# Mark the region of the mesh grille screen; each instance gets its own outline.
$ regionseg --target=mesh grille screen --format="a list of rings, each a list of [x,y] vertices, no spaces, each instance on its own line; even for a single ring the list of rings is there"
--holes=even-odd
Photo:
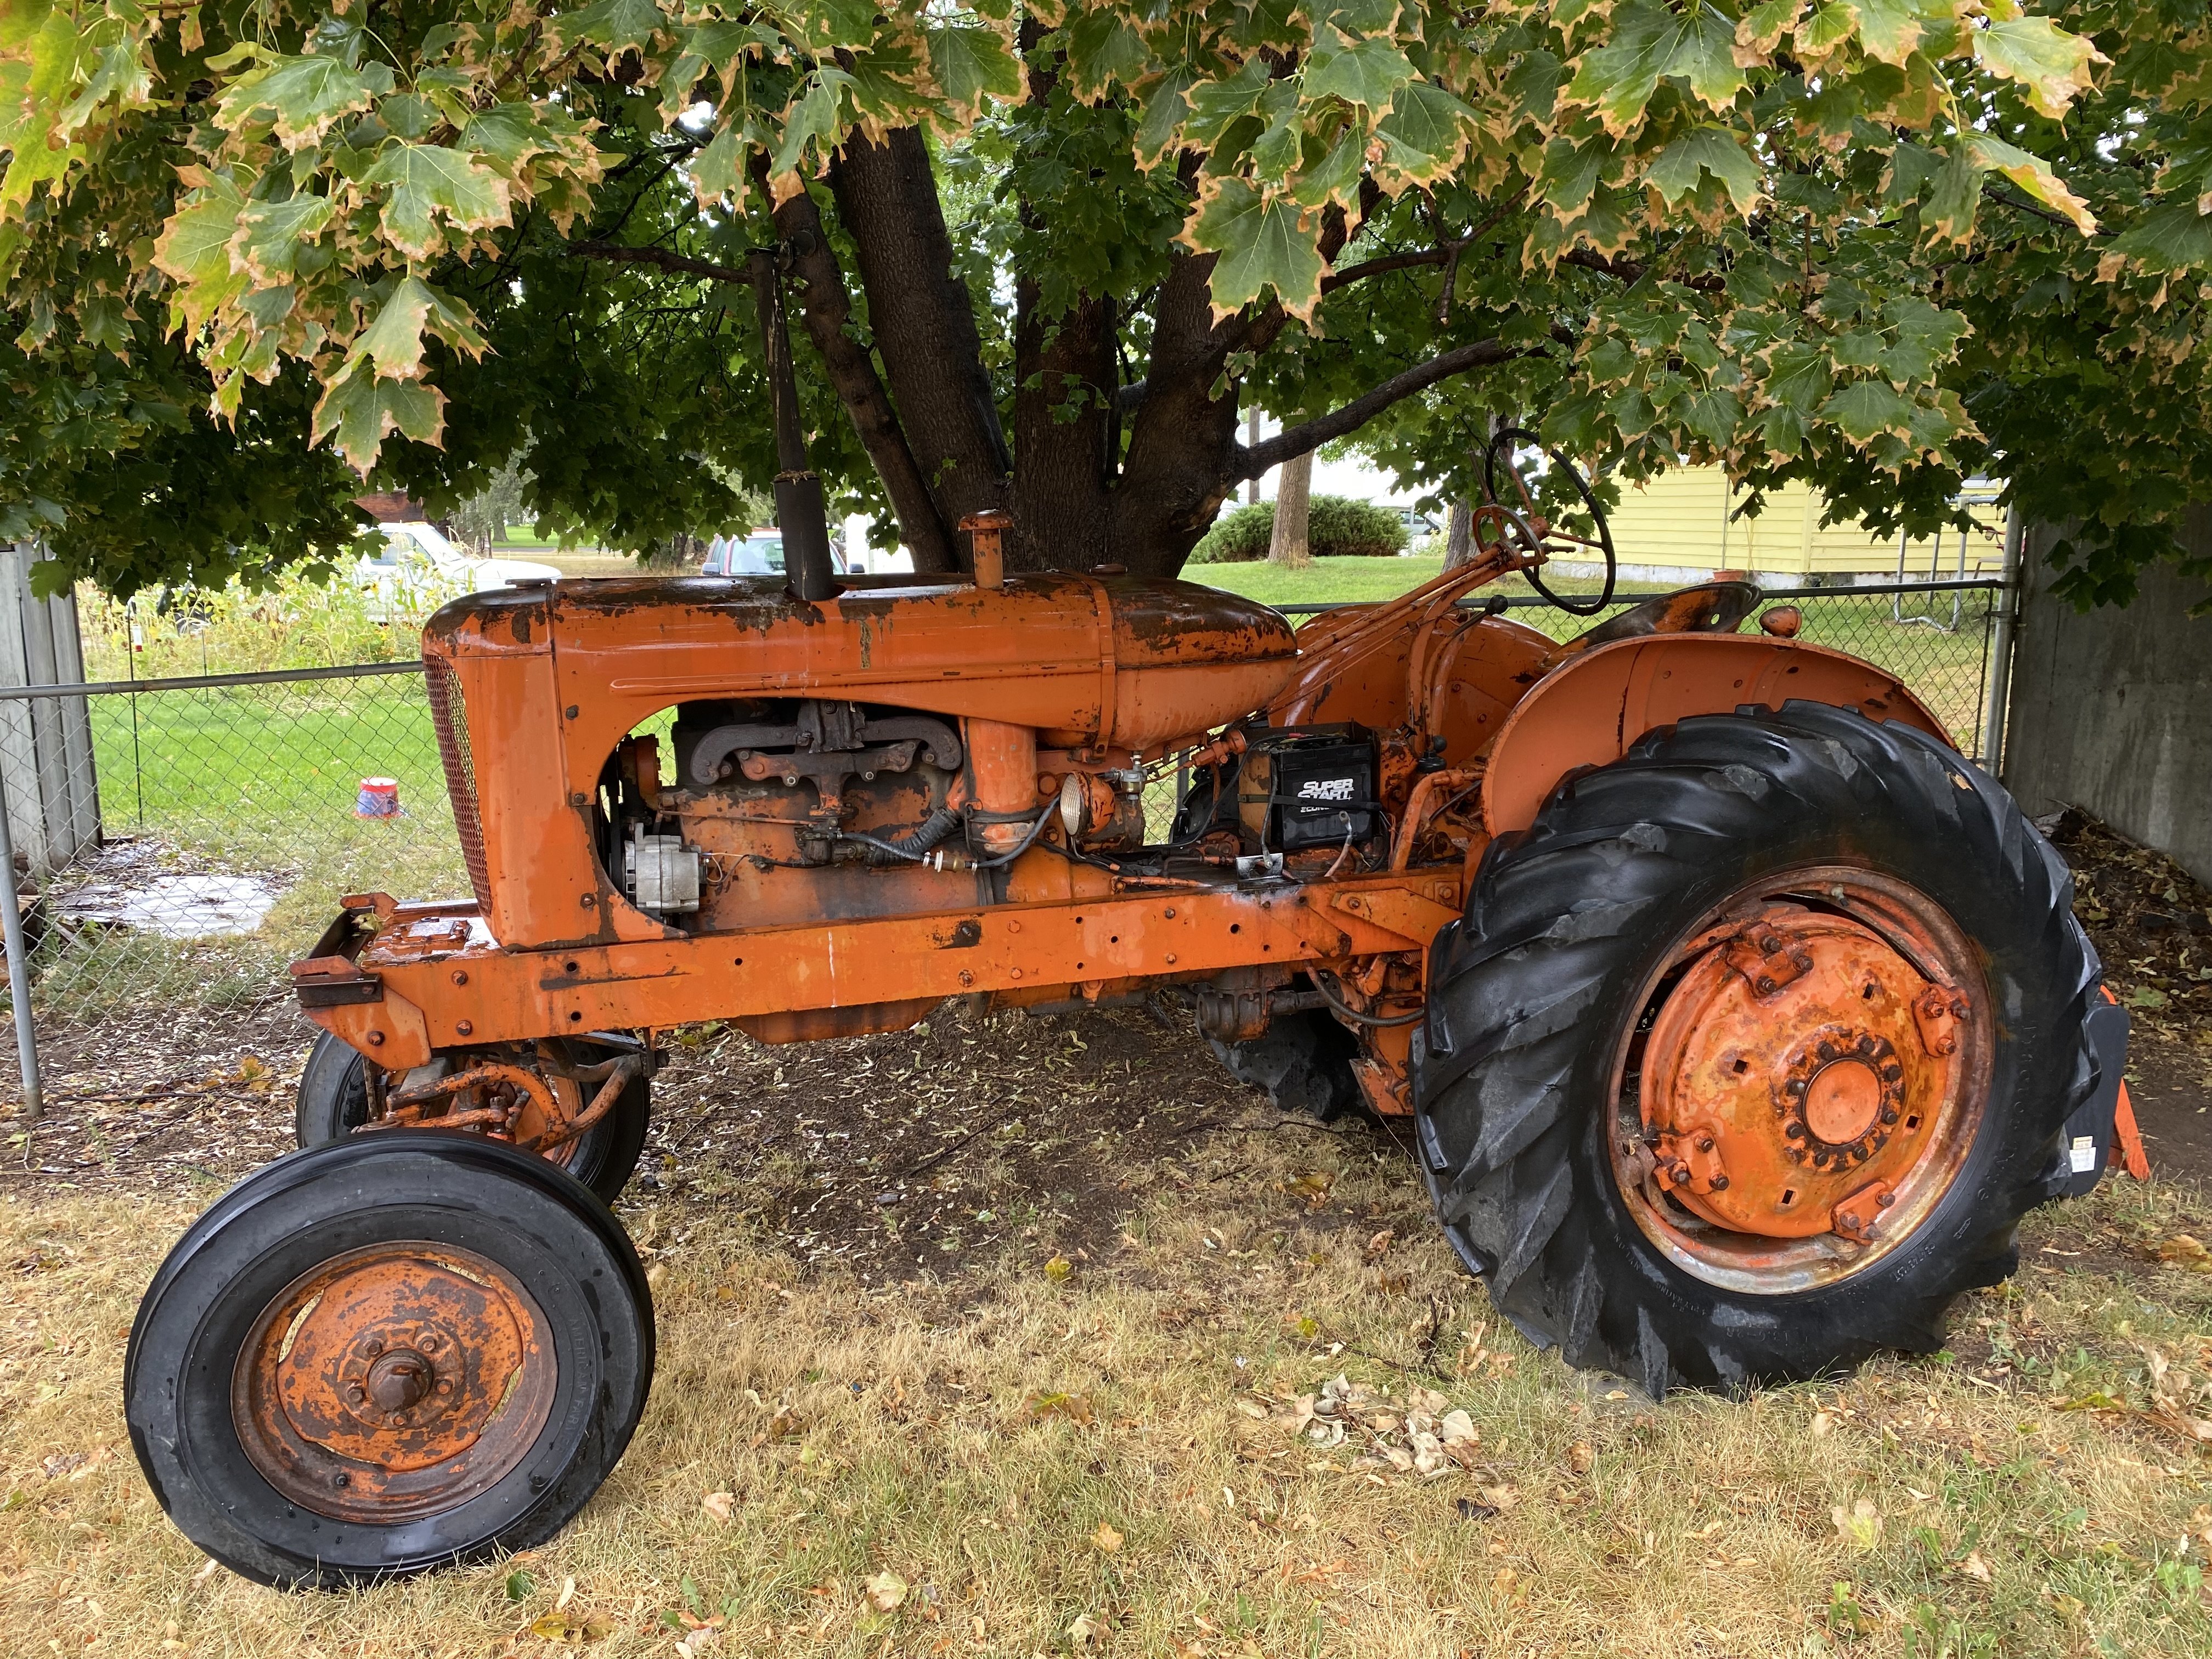
[[[488,873],[463,696],[458,678],[449,665],[435,657],[426,658],[426,678],[429,705],[454,819],[470,879],[478,905],[489,919],[490,905]]]

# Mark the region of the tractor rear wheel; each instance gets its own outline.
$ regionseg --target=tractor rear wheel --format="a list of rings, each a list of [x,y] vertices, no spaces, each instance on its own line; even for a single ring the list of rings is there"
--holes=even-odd
[[[301,1148],[319,1146],[352,1134],[368,1123],[369,1110],[363,1056],[333,1034],[324,1031],[312,1046],[300,1083],[295,1121],[297,1141]],[[649,1084],[642,1076],[630,1079],[605,1119],[556,1151],[555,1161],[610,1205],[614,1204],[633,1172],[641,1153],[650,1121]]]
[[[1934,1350],[1952,1299],[2014,1271],[2017,1219],[2043,1197],[2062,1123],[2097,1081],[2087,1025],[2100,968],[2071,911],[2071,875],[2002,788],[1930,737],[1824,705],[1791,702],[1782,710],[1688,719],[1559,789],[1528,834],[1500,839],[1480,868],[1466,914],[1433,946],[1429,1018],[1415,1045],[1419,1146],[1447,1235],[1519,1329],[1577,1364],[1629,1376],[1649,1391],[1806,1378],[1857,1364],[1878,1349]]]
[[[550,1538],[580,1509],[621,1456],[647,1398],[655,1352],[650,1297],[637,1257],[621,1226],[597,1198],[546,1160],[476,1136],[403,1128],[294,1153],[248,1176],[198,1220],[168,1255],[143,1300],[125,1356],[125,1407],[134,1449],[156,1499],[195,1545],[243,1577],[287,1588],[337,1588],[520,1549]]]

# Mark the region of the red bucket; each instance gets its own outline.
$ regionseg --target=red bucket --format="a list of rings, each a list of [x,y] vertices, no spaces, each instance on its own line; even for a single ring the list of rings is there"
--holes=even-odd
[[[360,780],[355,811],[356,816],[365,818],[393,817],[401,815],[398,780],[386,777],[367,777]]]

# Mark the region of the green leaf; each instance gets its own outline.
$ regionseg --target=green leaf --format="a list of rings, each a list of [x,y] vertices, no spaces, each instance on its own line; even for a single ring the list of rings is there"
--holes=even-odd
[[[809,140],[816,143],[818,155],[826,161],[840,125],[841,91],[848,78],[836,70],[818,68],[805,85],[805,90],[784,113],[784,130],[769,171],[777,181],[778,200],[787,199],[797,186],[787,189],[784,185],[798,176]]]
[[[955,111],[969,117],[979,113],[988,98],[1013,100],[1021,96],[1022,73],[1003,36],[993,28],[947,24],[927,28],[932,74],[939,90]]]
[[[1895,341],[1883,352],[1881,366],[1891,381],[1902,386],[1929,380],[1940,366],[1950,361],[1970,327],[1965,316],[1938,307],[1917,295],[1905,295],[1888,301],[1882,313],[1895,331]]]
[[[1736,24],[1732,36],[1735,46],[1755,62],[1765,60],[1773,51],[1783,34],[1789,30],[1804,7],[1804,0],[1765,0],[1745,13]]]
[[[1086,11],[1066,27],[1066,45],[1070,86],[1079,98],[1091,99],[1103,94],[1112,82],[1134,88],[1151,66],[1152,55],[1136,29],[1123,17],[1108,11]]]
[[[1857,16],[1859,38],[1868,52],[1876,59],[1901,68],[1926,33],[1926,18],[1918,0],[1841,0],[1844,9]]]
[[[356,71],[337,58],[318,56],[275,58],[239,77],[217,100],[216,116],[220,125],[233,131],[265,121],[271,124],[276,138],[289,151],[319,142],[325,131],[341,117],[368,108],[374,97],[392,88],[390,70],[374,62]]]
[[[1319,165],[1309,169],[1292,188],[1292,198],[1303,207],[1318,209],[1333,203],[1349,208],[1358,201],[1359,182],[1364,170],[1367,135],[1355,122],[1349,125]]]
[[[1414,183],[1427,184],[1457,167],[1477,117],[1474,110],[1451,93],[1426,81],[1411,81],[1398,90],[1389,113],[1378,124],[1377,131],[1385,143],[1384,165]]]
[[[210,318],[236,301],[252,284],[247,273],[234,269],[228,248],[246,204],[237,185],[227,177],[216,175],[209,184],[187,194],[185,204],[169,218],[155,246],[154,264],[180,284],[171,303],[187,330],[196,330]]]
[[[137,44],[127,42],[106,47],[97,58],[94,72],[75,98],[64,107],[53,125],[53,136],[68,142],[103,108],[112,118],[127,110],[145,107],[151,100],[151,76]]]
[[[1936,173],[1921,217],[1922,226],[1933,239],[1964,243],[1970,240],[1978,211],[1984,173],[1963,146],[1950,154]]]
[[[466,308],[435,290],[418,278],[409,275],[398,283],[368,326],[355,338],[341,371],[348,374],[363,363],[371,364],[380,379],[414,380],[421,376],[425,333],[431,334],[471,356],[480,356],[485,344]]]
[[[1831,391],[1834,380],[1826,352],[1818,345],[1806,343],[1786,343],[1776,347],[1769,355],[1764,389],[1769,398],[1802,414],[1811,414]]]
[[[2007,143],[1982,133],[1970,131],[1964,136],[1963,149],[1976,167],[2000,173],[2031,197],[2070,218],[2083,235],[2094,234],[2098,224],[2086,201],[2075,194],[2042,159]]]
[[[1192,112],[1188,94],[1199,79],[1198,71],[1185,64],[1177,64],[1143,92],[1142,116],[1134,136],[1133,150],[1139,165],[1148,168],[1156,165],[1175,140],[1176,135]]]
[[[445,394],[418,381],[380,380],[369,367],[362,364],[346,372],[327,386],[313,413],[309,441],[318,443],[335,434],[335,447],[357,472],[366,476],[374,463],[385,437],[395,429],[408,438],[435,446],[441,441]]]
[[[1744,413],[1741,399],[1732,392],[1723,388],[1708,388],[1693,393],[1683,401],[1678,417],[1686,429],[1717,449],[1726,449],[1734,441],[1735,429]]]
[[[1234,314],[1272,289],[1291,314],[1309,319],[1320,298],[1324,264],[1316,244],[1310,217],[1285,193],[1261,194],[1240,178],[1223,177],[1215,179],[1187,234],[1194,247],[1218,254],[1211,278],[1212,308],[1217,318]]]
[[[1865,380],[1852,383],[1834,393],[1818,409],[1819,416],[1834,424],[1855,442],[1865,446],[1886,433],[1904,440],[1911,436],[1911,405],[1884,380]]]
[[[1182,136],[1185,143],[1201,149],[1212,147],[1231,124],[1254,112],[1271,82],[1266,60],[1256,57],[1248,60],[1232,77],[1194,82],[1186,92],[1189,112]]]
[[[501,164],[510,174],[526,159],[556,149],[550,135],[541,126],[538,107],[524,101],[501,102],[471,115],[460,131],[462,145]]]
[[[2187,203],[2172,203],[2152,207],[2112,242],[2109,254],[2122,256],[2149,271],[2171,271],[2212,265],[2212,221]]]
[[[733,121],[720,128],[706,149],[693,161],[690,168],[695,191],[703,204],[726,196],[734,200],[743,198],[747,185],[744,167],[748,147],[740,135],[738,124]]]
[[[249,203],[238,215],[236,234],[230,245],[233,255],[256,280],[267,285],[285,283],[295,274],[296,259],[306,246],[316,241],[331,217],[334,205],[326,198],[304,193],[281,203]]]
[[[565,15],[556,13],[549,22],[549,32],[556,41],[565,46],[585,41],[605,48],[611,55],[631,50],[641,54],[650,46],[654,33],[665,27],[668,21],[656,0],[597,0]]]
[[[1687,15],[1679,15],[1646,0],[1639,1],[1617,17],[1609,43],[1586,54],[1567,94],[1575,102],[1595,108],[1609,132],[1623,135],[1641,119],[1661,78],[1685,80],[1694,95],[1714,110],[1725,112],[1747,82],[1733,58],[1735,31],[1732,22],[1705,0],[1693,0]]]
[[[1943,160],[1938,154],[1908,141],[1899,140],[1892,150],[1890,162],[1882,179],[1880,193],[1883,204],[1893,206],[1917,200],[1924,185],[1937,172]]]
[[[412,258],[428,258],[444,244],[434,220],[441,216],[453,230],[469,232],[510,222],[510,186],[506,179],[460,151],[439,146],[401,143],[384,152],[362,182],[390,188],[381,215],[382,229],[393,246]]]
[[[1709,173],[1726,189],[1738,212],[1748,218],[1764,191],[1764,179],[1759,166],[1731,134],[1717,127],[1699,128],[1674,141],[1653,161],[1647,175],[1669,205],[1696,190],[1700,175]]]
[[[1383,36],[1350,43],[1334,28],[1325,25],[1318,30],[1303,72],[1304,95],[1310,102],[1333,97],[1362,108],[1376,112],[1389,106],[1401,87],[1415,78],[1413,66],[1392,40]]]
[[[2074,97],[2092,86],[2091,64],[2109,61],[2087,40],[2061,29],[2046,16],[2018,16],[1995,21],[1972,34],[1976,58],[1991,73],[2020,82],[2031,106],[2039,113],[2055,119],[2063,117]]]

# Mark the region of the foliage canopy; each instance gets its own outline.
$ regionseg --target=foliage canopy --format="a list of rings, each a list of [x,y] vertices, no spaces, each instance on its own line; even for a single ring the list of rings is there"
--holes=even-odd
[[[878,6],[871,0],[0,0],[0,253],[8,325],[0,333],[0,534],[43,533],[69,574],[120,589],[329,556],[352,534],[359,474],[447,507],[520,457],[540,521],[632,547],[720,527],[774,471],[748,283],[781,260],[817,355],[801,363],[817,467],[849,505],[888,506],[925,568],[957,558],[957,520],[983,505],[1016,509],[1019,561],[1176,568],[1240,480],[1350,431],[1410,482],[1462,495],[1489,416],[1505,412],[1628,480],[1686,459],[1724,464],[1747,495],[1802,477],[1880,530],[1932,525],[1969,472],[2002,476],[2031,517],[2085,520],[2064,584],[2077,599],[2124,599],[2187,501],[2212,495],[2206,306],[2212,271],[2212,21],[2201,0],[1030,0]],[[1238,404],[1319,414],[1255,447],[1237,441]]]

